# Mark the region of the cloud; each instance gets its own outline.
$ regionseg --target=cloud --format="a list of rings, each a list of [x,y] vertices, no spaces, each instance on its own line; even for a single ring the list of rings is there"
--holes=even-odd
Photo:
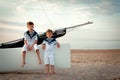
[[[47,13],[55,15],[64,15],[68,16],[73,15],[79,15],[83,16],[85,13],[85,15],[89,17],[97,14],[100,15],[116,14],[120,12],[120,9],[118,8],[120,4],[120,1],[118,0],[114,1],[116,0],[43,0],[45,1],[37,0],[18,0],[20,1],[16,0],[9,0],[7,1],[0,1],[1,2],[0,5],[0,15],[1,19],[4,19],[8,17],[19,17],[23,18],[29,16],[31,16],[31,14],[38,15],[38,14],[40,15],[44,10],[45,9]],[[83,15],[81,15],[82,13]]]
[[[29,21],[29,20],[37,23],[41,25],[48,25],[45,27],[53,26],[52,23],[53,25],[58,27],[61,26],[68,26],[80,23],[91,20],[91,19],[96,17],[100,15],[109,15],[117,13],[118,12],[114,12],[114,11],[117,6],[116,5],[115,6],[116,2],[112,0],[105,0],[107,1],[101,0],[68,0],[43,0],[45,1],[37,0],[22,0],[18,1],[12,2],[9,1],[5,3],[12,4],[16,2],[17,6],[13,7],[14,6],[9,6],[14,9],[14,11],[11,8],[10,12],[6,8],[6,13],[10,13],[14,12],[15,11],[14,18],[12,19],[8,17],[6,17],[7,14],[3,15],[7,18],[1,18],[1,23],[13,25],[19,26],[23,26],[25,23],[23,22]],[[10,19],[7,19],[8,18]]]
[[[95,9],[94,7],[94,12],[95,10],[97,14],[98,13],[102,15],[109,15],[119,13],[119,11],[115,10],[118,6],[114,5],[112,1],[108,0],[104,1],[99,2],[101,3],[97,3]]]
[[[0,2],[0,17],[10,17],[14,16],[16,12],[15,7],[18,5],[16,3],[11,1],[11,3],[9,0],[7,1],[3,0],[1,1]]]
[[[96,28],[96,30],[99,29],[101,29],[101,33],[104,28],[103,28],[104,27],[108,26],[109,27],[106,29],[107,32],[107,29],[109,30],[110,28],[109,26],[110,26],[114,27],[111,30],[115,27],[113,26],[118,26],[119,28],[119,20],[118,17],[120,15],[117,15],[117,17],[113,18],[114,16],[112,15],[120,14],[120,8],[119,10],[120,0],[13,0],[7,0],[9,1],[4,0],[4,1],[2,0],[0,4],[0,18],[1,16],[0,23],[3,24],[4,24],[12,26],[18,26],[14,29],[17,29],[17,27],[25,26],[26,22],[30,20],[31,21],[35,22],[39,26],[40,26],[41,30],[44,28],[53,28],[53,25],[51,24],[54,24],[54,29],[69,26],[79,24],[86,21],[93,20],[95,21],[94,26],[94,27],[98,27],[103,26],[100,28]],[[110,19],[112,23],[111,24],[109,23]],[[104,23],[107,23],[108,20],[109,25]],[[5,27],[9,29],[11,28],[9,27]],[[110,25],[112,24],[117,24],[115,25]],[[107,18],[110,17],[111,15],[111,18]],[[101,25],[102,24],[104,25]]]
[[[120,13],[119,4],[120,6],[120,1],[118,0],[114,1],[116,0],[58,0],[60,1],[56,0],[52,0],[52,2],[48,1],[50,0],[44,0],[47,1],[50,3],[55,3],[59,6],[61,6],[65,8],[63,9],[67,9],[67,8],[72,10],[73,9],[77,7],[78,8],[81,10],[85,10],[83,11],[87,10],[91,11],[96,14],[100,14],[98,15],[103,14],[101,15],[115,14]],[[90,8],[85,8],[86,6]]]
[[[27,29],[28,28],[20,26],[14,25],[17,23],[13,24],[15,23],[6,22],[8,23],[0,23],[0,31],[4,31],[2,32],[6,31],[4,32],[9,33],[9,31],[13,30],[12,31],[14,32],[23,31]]]
[[[27,30],[26,23],[27,22],[14,22],[8,21],[0,20],[0,34],[4,33],[3,32],[7,34],[9,34],[9,32],[12,33],[10,32],[15,33],[21,32],[22,33],[23,33]],[[35,26],[34,29],[38,32],[43,32],[47,30],[49,28],[47,27],[42,27],[44,26],[48,26],[48,24],[44,25],[39,24],[35,22],[35,24],[34,22]]]
[[[89,20],[99,15],[109,15],[118,13],[119,11],[120,10],[116,9],[120,3],[115,1],[113,0],[43,0],[45,1],[37,0],[18,0],[20,1],[15,0],[11,2],[8,0],[8,3],[7,1],[3,1],[3,3],[9,4],[11,5],[3,5],[7,8],[2,8],[6,10],[5,11],[3,14],[5,18],[2,18],[0,19],[5,21],[7,20],[10,22],[11,22],[10,19],[13,21],[17,22],[18,23],[13,23],[16,25],[22,22],[22,21],[25,22],[29,20],[39,23],[44,24],[50,24],[50,26],[52,26],[51,24],[55,24],[55,26],[57,26],[63,24],[69,25],[70,23],[72,24],[76,24],[78,22],[86,22],[84,21]],[[10,17],[10,18],[5,15],[9,14],[7,13],[12,14]],[[11,19],[11,17],[15,17],[12,19]],[[64,22],[63,20],[64,18]],[[13,4],[15,5],[12,5]],[[5,13],[7,14],[4,14]]]
[[[20,26],[24,26],[25,24],[26,23],[14,22],[2,20],[0,20],[0,23],[9,25]]]

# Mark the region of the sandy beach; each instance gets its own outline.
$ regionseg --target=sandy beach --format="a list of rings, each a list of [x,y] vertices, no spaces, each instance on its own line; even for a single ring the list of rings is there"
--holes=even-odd
[[[120,80],[120,50],[71,50],[71,68],[65,69],[56,69],[56,73],[55,75],[49,76],[45,75],[45,73],[43,69],[30,71],[11,72],[2,73],[1,71],[0,76],[0,80]]]

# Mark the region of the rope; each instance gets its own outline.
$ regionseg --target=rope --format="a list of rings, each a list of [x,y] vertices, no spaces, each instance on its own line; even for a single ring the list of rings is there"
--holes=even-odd
[[[51,26],[55,27],[53,23],[50,19],[47,13],[40,0],[39,0],[41,8],[42,8],[45,15],[47,19],[51,25]]]

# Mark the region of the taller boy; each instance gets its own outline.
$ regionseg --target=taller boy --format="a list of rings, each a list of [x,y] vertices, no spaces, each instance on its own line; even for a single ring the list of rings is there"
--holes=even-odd
[[[25,63],[26,65],[25,58],[27,51],[29,51],[34,50],[37,54],[39,64],[41,64],[41,61],[39,49],[37,43],[38,39],[38,35],[36,31],[34,29],[34,23],[32,22],[27,22],[27,24],[28,32],[27,30],[24,34],[24,45],[22,51],[22,63],[21,67],[24,67]]]

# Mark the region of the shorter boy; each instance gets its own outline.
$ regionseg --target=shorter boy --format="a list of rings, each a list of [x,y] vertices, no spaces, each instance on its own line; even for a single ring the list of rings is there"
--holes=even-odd
[[[38,35],[36,31],[34,29],[34,23],[32,22],[27,22],[27,24],[28,32],[27,30],[24,34],[24,45],[22,51],[22,63],[21,67],[25,67],[23,66],[27,63],[25,63],[25,58],[27,51],[30,51],[34,49],[34,50],[37,54],[38,60],[40,65],[41,63],[41,61],[39,49],[37,44],[38,38],[38,36],[36,35]]]
[[[55,49],[56,45],[58,49],[60,46],[60,45],[56,40],[55,38],[52,38],[53,34],[53,31],[50,29],[49,28],[46,32],[46,34],[47,38],[43,41],[42,46],[42,47],[45,51],[44,58],[44,62],[46,67],[45,67],[47,75],[52,75],[50,74],[54,75],[55,74],[54,69],[54,61]]]

